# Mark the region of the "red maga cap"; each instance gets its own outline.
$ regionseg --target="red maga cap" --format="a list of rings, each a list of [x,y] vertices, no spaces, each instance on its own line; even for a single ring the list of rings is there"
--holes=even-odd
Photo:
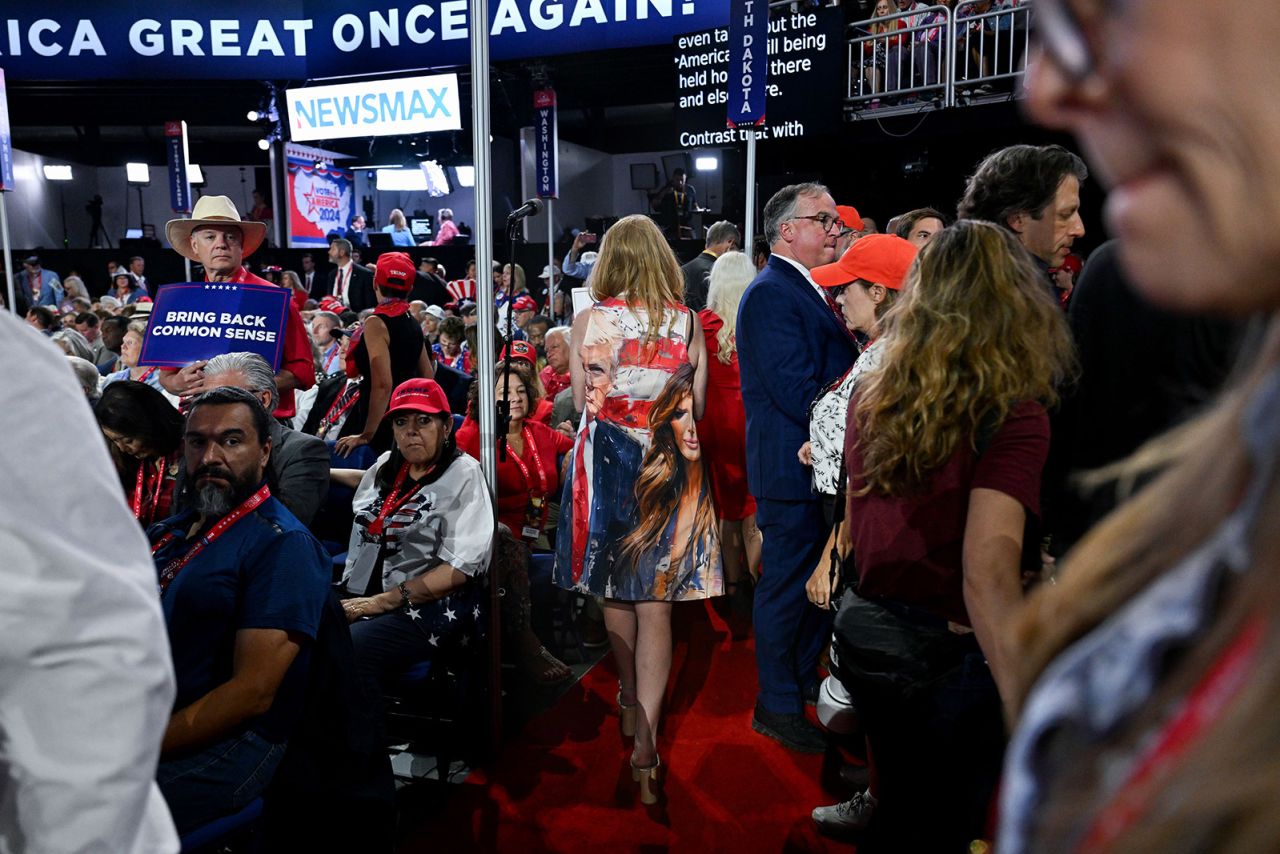
[[[391,396],[386,416],[390,416],[397,412],[408,411],[430,414],[450,413],[449,402],[443,390],[433,379],[417,378],[405,382],[395,388]]]
[[[504,361],[509,358],[523,360],[536,367],[537,354],[535,348],[525,340],[515,340],[502,350],[500,360]]]
[[[812,269],[810,273],[815,282],[824,287],[835,287],[849,284],[860,279],[895,290],[901,289],[904,280],[919,250],[908,241],[895,235],[873,234],[861,238],[854,243],[837,262]]]
[[[385,291],[393,291],[399,293],[408,293],[412,288],[416,275],[416,269],[409,255],[403,252],[389,252],[381,254],[376,262],[375,275],[375,285]]]
[[[511,310],[515,312],[530,311],[537,311],[537,306],[535,300],[526,294],[521,294],[513,299],[511,303]]]

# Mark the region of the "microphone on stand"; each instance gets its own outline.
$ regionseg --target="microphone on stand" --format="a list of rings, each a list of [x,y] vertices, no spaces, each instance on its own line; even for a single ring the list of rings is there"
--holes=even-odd
[[[541,213],[544,207],[542,200],[534,198],[525,201],[523,205],[508,214],[508,221],[512,221]]]

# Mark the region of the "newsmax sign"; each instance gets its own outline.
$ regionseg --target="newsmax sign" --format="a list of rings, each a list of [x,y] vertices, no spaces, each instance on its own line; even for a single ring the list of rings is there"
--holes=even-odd
[[[286,90],[290,139],[300,142],[355,137],[427,133],[461,128],[457,74],[443,74]]]

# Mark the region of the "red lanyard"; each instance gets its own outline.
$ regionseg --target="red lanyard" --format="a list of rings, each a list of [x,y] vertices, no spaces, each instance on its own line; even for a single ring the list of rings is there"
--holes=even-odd
[[[155,366],[150,368],[144,372],[142,376],[138,378],[137,382],[141,382],[145,383],[148,379],[156,370]]]
[[[1264,623],[1259,617],[1246,623],[1242,631],[1230,644],[1164,727],[1155,734],[1155,739],[1140,758],[1117,796],[1098,814],[1077,850],[1082,851],[1106,850],[1113,846],[1121,835],[1133,826],[1148,808],[1153,786],[1205,735],[1205,731],[1222,717],[1230,704],[1249,683],[1264,634]]]
[[[343,404],[343,393],[339,393],[318,426],[318,434],[322,436],[356,403],[360,395],[358,387]]]
[[[160,458],[159,467],[150,503],[146,508],[147,512],[147,518],[143,520],[143,496],[146,491],[145,486],[147,469],[152,464],[147,461],[140,461],[137,475],[135,488],[131,503],[131,508],[136,519],[148,524],[154,521],[154,516],[161,493],[168,462],[167,458]]]
[[[417,491],[416,489],[400,494],[409,474],[409,465],[406,461],[401,467],[394,482],[391,490],[383,501],[382,505],[374,521],[369,524],[368,530],[371,535],[381,537],[384,533],[385,519],[396,511],[410,499]],[[423,477],[428,475],[435,470],[434,464]]]
[[[538,475],[539,484],[537,496],[533,492],[533,485],[528,467],[519,454],[515,452],[508,441],[508,448],[511,452],[511,457],[519,468],[524,480],[530,491],[531,498],[540,499],[541,510],[539,530],[545,530],[549,512],[549,503],[544,500],[548,493],[548,477],[530,427],[526,424],[522,429],[522,436],[526,446],[531,450]]]
[[[161,573],[159,581],[161,597],[179,573],[187,564],[222,535],[242,518],[253,511],[271,496],[268,484],[263,484],[252,496],[220,520],[184,555],[169,562]],[[151,547],[153,556],[174,541],[177,535],[171,531]]]

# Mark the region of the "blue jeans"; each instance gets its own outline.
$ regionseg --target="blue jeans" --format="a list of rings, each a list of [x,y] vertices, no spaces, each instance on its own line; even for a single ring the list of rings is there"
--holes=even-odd
[[[271,781],[286,749],[286,743],[271,743],[251,730],[224,740],[189,756],[160,762],[157,771],[157,782],[168,805],[179,833],[184,835],[216,819],[236,812],[261,795]]]

